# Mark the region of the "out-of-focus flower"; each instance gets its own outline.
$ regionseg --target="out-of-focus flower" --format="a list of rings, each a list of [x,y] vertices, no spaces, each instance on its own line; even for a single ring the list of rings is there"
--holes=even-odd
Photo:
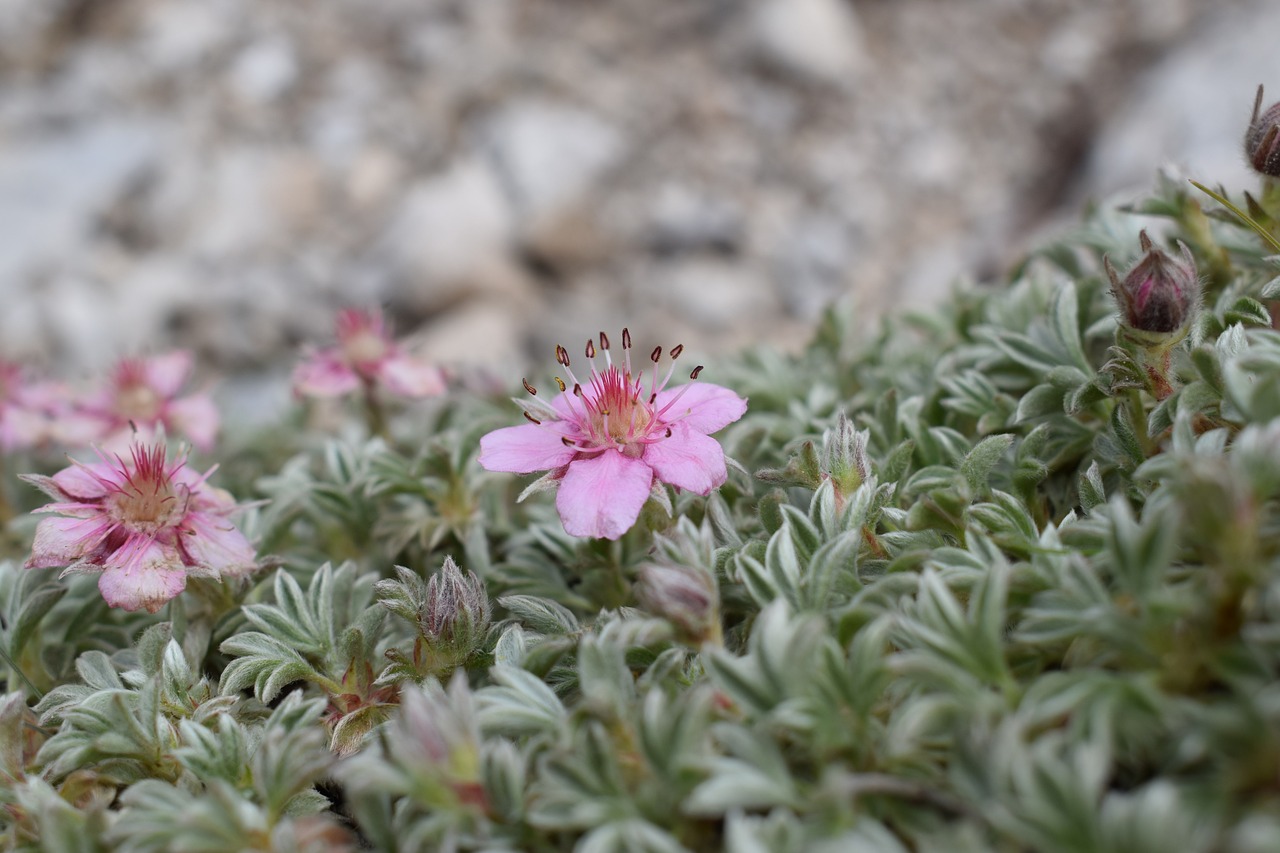
[[[649,355],[656,371],[645,389],[642,372],[632,373],[630,333],[623,329],[624,363],[612,363],[607,336],[602,332],[599,339],[605,365],[597,369],[595,342],[588,340],[585,351],[591,368],[584,384],[574,376],[566,348],[557,346],[557,362],[566,369],[571,385],[556,377],[560,392],[548,405],[533,398],[523,403],[529,424],[496,430],[482,437],[479,463],[488,470],[525,474],[549,469],[549,478],[558,486],[556,505],[566,531],[573,535],[617,539],[635,524],[656,480],[705,496],[725,482],[727,474],[723,449],[708,435],[737,420],[746,411],[747,401],[725,387],[696,381],[675,388],[666,388],[682,346],[670,350],[671,365],[660,382],[655,375],[663,352],[659,346]],[[537,392],[526,380],[525,389],[533,396]],[[701,365],[690,374],[696,380],[702,369]]]
[[[69,413],[57,421],[58,438],[65,444],[81,447],[96,442],[109,450],[125,450],[134,438],[145,441],[156,439],[162,427],[166,436],[182,435],[204,453],[214,447],[219,424],[219,412],[207,393],[178,396],[192,371],[192,354],[187,351],[175,351],[157,356],[122,359],[110,374],[103,388],[73,404]]]
[[[1263,99],[1263,87],[1259,84],[1251,120],[1245,135],[1244,146],[1247,159],[1258,172],[1271,177],[1280,177],[1280,102],[1271,105],[1265,112],[1261,111]]]
[[[381,387],[393,395],[410,398],[431,396],[444,392],[445,384],[441,370],[408,354],[390,336],[380,312],[345,308],[337,315],[336,330],[338,345],[309,353],[293,374],[294,391],[299,395],[325,397],[341,396],[361,388]]]
[[[256,568],[254,549],[228,518],[237,508],[231,495],[206,483],[214,468],[201,475],[186,467],[185,452],[169,463],[165,444],[134,442],[129,459],[102,454],[100,463],[75,463],[51,477],[32,475],[22,477],[55,500],[36,512],[57,514],[38,523],[27,568],[67,567],[64,572],[102,572],[98,587],[109,605],[130,610],[145,609],[153,613],[185,588],[188,575],[218,578],[242,575]]]
[[[48,441],[50,434],[50,415],[55,404],[55,400],[50,386],[45,383],[36,383],[26,380],[19,365],[0,360],[0,452],[6,453],[38,447]]]
[[[1147,342],[1148,337],[1154,343],[1159,339],[1180,339],[1189,327],[1199,303],[1200,288],[1195,260],[1185,244],[1179,243],[1181,257],[1175,259],[1154,244],[1144,230],[1140,234],[1140,245],[1144,255],[1122,280],[1105,257],[1104,264],[1112,285],[1112,291],[1122,312],[1123,325]]]

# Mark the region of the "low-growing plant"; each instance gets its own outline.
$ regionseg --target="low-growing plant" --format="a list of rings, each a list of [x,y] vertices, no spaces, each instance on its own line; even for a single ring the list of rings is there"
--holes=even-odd
[[[372,311],[343,313],[336,347],[314,351],[294,374],[297,394],[317,401],[250,432],[216,420],[204,397],[176,397],[191,365],[182,355],[130,362],[89,396],[0,368],[1,518],[0,551],[0,831],[8,849],[62,851],[376,850],[798,853],[802,851],[1264,851],[1280,849],[1280,187],[1274,178],[1275,112],[1258,105],[1245,142],[1262,187],[1236,197],[1163,174],[1152,197],[1127,209],[1093,208],[1075,229],[1032,252],[1004,283],[958,289],[939,305],[859,326],[848,306],[828,310],[808,347],[792,357],[762,349],[693,369],[689,382],[671,382],[679,346],[633,360],[631,332],[587,338],[584,366],[560,346],[557,376],[524,382],[523,425],[496,387],[515,388],[515,375],[476,381],[416,361]],[[184,436],[198,448],[199,469],[165,449]],[[125,404],[140,421],[121,435]]]

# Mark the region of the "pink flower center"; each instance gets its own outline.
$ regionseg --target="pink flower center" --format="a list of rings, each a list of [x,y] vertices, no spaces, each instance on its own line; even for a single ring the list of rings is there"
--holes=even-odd
[[[641,458],[646,446],[671,435],[670,425],[680,419],[665,420],[664,415],[682,394],[683,390],[659,409],[656,404],[674,369],[674,362],[683,350],[683,346],[673,347],[669,353],[671,364],[661,382],[656,379],[656,368],[662,356],[662,347],[655,348],[649,357],[655,366],[655,375],[648,388],[644,387],[642,371],[633,374],[630,355],[631,343],[629,330],[623,329],[624,362],[620,367],[611,360],[609,338],[602,332],[599,337],[605,365],[601,370],[595,363],[597,351],[594,341],[588,340],[584,353],[590,364],[590,373],[584,385],[572,373],[568,352],[562,345],[556,348],[556,361],[565,368],[572,383],[572,389],[558,376],[556,381],[561,391],[569,394],[565,401],[570,413],[564,419],[577,428],[578,435],[564,440],[587,454],[615,448],[630,458]],[[699,365],[689,377],[695,380],[702,369]],[[525,381],[526,390],[535,395],[537,391]]]
[[[386,356],[388,349],[387,341],[370,329],[361,329],[342,341],[341,346],[344,357],[354,367],[375,364]]]
[[[642,455],[644,440],[655,421],[653,407],[644,400],[640,377],[633,378],[615,365],[610,365],[602,374],[593,368],[588,388],[584,389],[580,399],[585,410],[585,425],[591,446],[602,448],[616,446],[629,456],[637,457]]]
[[[118,388],[115,400],[115,408],[120,417],[126,420],[149,422],[154,420],[159,416],[162,402],[156,391],[147,385],[139,383],[131,383]]]
[[[157,445],[150,450],[134,448],[134,470],[124,472],[126,481],[113,487],[105,501],[108,514],[114,521],[133,531],[153,535],[163,529],[178,526],[186,512],[186,488],[176,488],[166,466],[164,445]]]

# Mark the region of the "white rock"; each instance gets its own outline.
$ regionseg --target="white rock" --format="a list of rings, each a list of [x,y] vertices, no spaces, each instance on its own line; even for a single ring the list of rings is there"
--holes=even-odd
[[[93,122],[49,136],[0,137],[0,235],[0,296],[20,278],[40,266],[78,254],[88,242],[96,216],[109,206],[160,149],[165,128],[154,123],[122,119]]]
[[[768,281],[750,268],[716,259],[693,258],[664,265],[654,270],[652,281],[667,309],[693,326],[715,332],[729,329],[739,324],[758,323],[760,317],[778,314],[778,306],[771,295]]]
[[[492,170],[481,160],[467,159],[456,163],[446,171],[423,181],[409,191],[386,237],[386,246],[393,264],[410,279],[408,296],[418,307],[430,310],[456,295],[483,266],[506,253],[510,245],[513,225],[511,210]]]
[[[487,122],[482,132],[483,140],[502,178],[503,185],[523,219],[532,221],[555,216],[584,199],[607,172],[621,161],[626,151],[625,141],[620,131],[595,114],[570,106],[544,100],[519,100],[502,108]]]
[[[779,70],[810,81],[838,84],[848,83],[863,66],[862,34],[851,7],[847,0],[761,0],[754,10],[752,23],[754,40],[762,60]]]
[[[258,104],[270,103],[288,91],[296,80],[299,72],[298,62],[292,41],[284,36],[276,36],[257,41],[241,51],[230,70],[229,81],[236,93],[246,101]]]
[[[138,60],[162,72],[191,67],[199,64],[225,45],[234,35],[239,4],[231,0],[167,0],[163,2],[149,4],[141,28],[143,32]]]
[[[1180,165],[1190,177],[1212,186],[1220,184],[1232,189],[1255,186],[1257,179],[1246,164],[1241,145],[1258,83],[1267,84],[1266,106],[1280,99],[1280,53],[1276,49],[1276,33],[1280,31],[1280,4],[1256,2],[1214,14],[1179,51],[1150,69],[1094,141],[1085,192],[1094,196],[1151,187],[1158,167],[1170,160]]]

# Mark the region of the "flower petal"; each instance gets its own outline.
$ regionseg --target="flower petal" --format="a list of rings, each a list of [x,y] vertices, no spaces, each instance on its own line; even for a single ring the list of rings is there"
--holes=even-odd
[[[151,357],[143,359],[143,370],[146,384],[162,398],[170,398],[177,394],[190,374],[192,367],[192,354],[184,349]]]
[[[0,451],[7,452],[35,447],[41,444],[49,437],[50,427],[49,418],[42,413],[34,410],[12,405],[0,405]]]
[[[70,565],[96,550],[112,531],[114,525],[100,513],[86,518],[56,517],[42,519],[37,526],[32,547],[32,554],[24,564],[26,568],[44,568]]]
[[[166,427],[185,436],[193,446],[206,453],[214,447],[219,426],[219,412],[212,399],[206,394],[198,394],[172,401],[166,408],[162,418],[166,423]]]
[[[257,567],[255,550],[240,531],[224,517],[205,512],[189,512],[179,536],[179,545],[189,558],[189,563],[212,570],[216,575],[242,575]]]
[[[185,588],[187,576],[175,546],[141,535],[133,535],[106,562],[106,568],[99,581],[99,588],[108,605],[134,611],[141,608],[153,613]]]
[[[397,354],[383,360],[377,370],[378,378],[388,391],[398,396],[416,398],[437,395],[446,390],[443,375],[438,368],[406,354]]]
[[[664,423],[679,422],[702,434],[710,434],[739,419],[747,410],[747,400],[739,396],[731,390],[711,383],[695,382],[683,386],[665,389],[656,396],[655,407]]]
[[[606,450],[595,456],[577,459],[569,465],[557,492],[556,505],[566,531],[572,535],[579,536],[617,539],[634,525],[650,492],[653,476],[652,468],[642,460],[630,458],[615,450]]]
[[[308,396],[334,397],[349,393],[359,388],[360,380],[356,373],[329,351],[314,354],[295,368],[292,379],[295,393]]]
[[[724,453],[718,442],[681,422],[671,426],[672,434],[667,438],[647,446],[643,457],[645,462],[650,465],[659,480],[700,495],[706,495],[725,482],[727,475]]]
[[[111,466],[101,463],[78,463],[73,460],[73,464],[53,475],[52,482],[75,501],[90,501],[102,499],[111,491],[115,491],[125,478],[122,473]]]
[[[577,450],[564,444],[562,440],[566,429],[559,424],[546,423],[542,425],[528,424],[498,429],[480,438],[480,453],[478,461],[487,470],[524,474],[561,467],[571,462],[577,454]]]

